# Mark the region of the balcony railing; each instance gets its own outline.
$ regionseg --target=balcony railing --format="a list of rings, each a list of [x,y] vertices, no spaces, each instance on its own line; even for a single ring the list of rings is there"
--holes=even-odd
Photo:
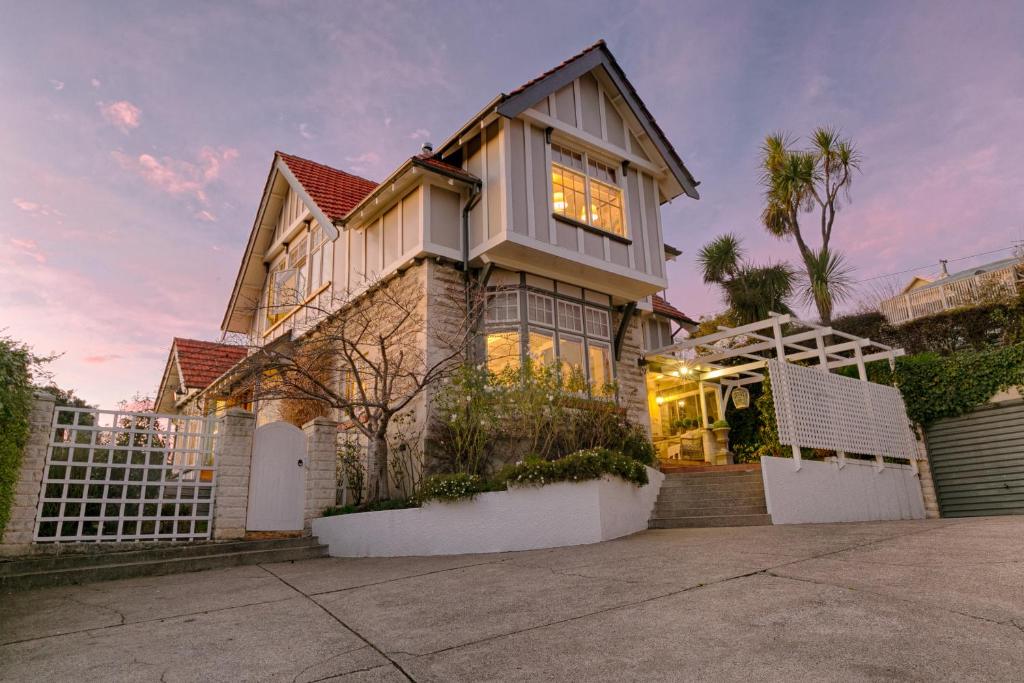
[[[981,273],[972,277],[964,277],[952,278],[947,281],[940,280],[931,284],[882,301],[880,305],[881,311],[890,323],[899,324],[954,308],[975,304],[983,300],[1003,296],[1012,296],[1021,290],[1022,267],[1019,262],[999,269]]]

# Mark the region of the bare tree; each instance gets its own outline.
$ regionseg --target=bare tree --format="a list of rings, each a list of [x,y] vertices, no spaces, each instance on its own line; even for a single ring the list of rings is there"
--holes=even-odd
[[[430,278],[424,267],[373,282],[358,292],[335,296],[325,303],[316,300],[299,305],[288,317],[293,320],[292,339],[275,341],[257,348],[246,364],[244,383],[257,401],[298,401],[323,409],[320,414],[332,412],[351,424],[366,440],[368,503],[389,498],[388,455],[388,429],[396,415],[408,407],[415,398],[447,376],[465,359],[473,337],[473,328],[479,309],[478,296],[465,294],[475,286],[452,278]],[[431,302],[431,321],[427,320],[427,299]]]

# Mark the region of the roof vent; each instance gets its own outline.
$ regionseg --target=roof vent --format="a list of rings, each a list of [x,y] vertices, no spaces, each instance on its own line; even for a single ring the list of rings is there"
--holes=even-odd
[[[429,156],[433,155],[433,146],[431,142],[426,141],[422,144],[421,151],[421,155],[425,156]]]
[[[939,261],[941,269],[940,277],[945,278],[949,276],[948,269],[948,260],[943,259]]]

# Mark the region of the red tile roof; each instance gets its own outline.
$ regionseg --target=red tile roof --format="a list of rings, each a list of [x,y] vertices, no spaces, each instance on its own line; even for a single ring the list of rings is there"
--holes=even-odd
[[[561,63],[530,80],[509,92],[507,96],[513,96],[523,91],[534,84],[544,79],[573,62],[583,57],[594,50],[606,45],[605,40],[601,39],[594,43],[577,54],[565,60]]]
[[[468,182],[481,182],[479,178],[465,170],[457,166],[453,165],[431,156],[419,155],[411,158],[413,163],[445,175],[454,176]]]
[[[278,151],[276,153],[284,162],[315,203],[324,213],[327,218],[333,221],[341,219],[378,186],[376,182],[312,161]]]
[[[247,349],[241,346],[175,337],[173,341],[179,368],[184,379],[185,387],[189,389],[204,389],[240,361],[246,357]]]
[[[672,305],[665,299],[657,295],[652,295],[652,306],[654,313],[658,314],[683,323],[696,324],[696,322],[690,318],[684,313]]]

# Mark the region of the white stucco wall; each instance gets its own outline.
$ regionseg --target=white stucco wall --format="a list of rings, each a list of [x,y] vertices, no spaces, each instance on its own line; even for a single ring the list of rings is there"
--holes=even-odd
[[[507,491],[483,493],[470,500],[449,503],[431,502],[420,508],[362,513],[319,518],[313,521],[313,534],[329,547],[329,555],[343,557],[444,555],[512,551],[595,543],[646,530],[664,475],[648,467],[649,484],[641,488],[613,477],[578,483],[559,483],[538,487],[517,487]]]
[[[816,523],[912,519],[925,519],[925,512],[920,483],[909,465],[887,465],[879,471],[873,462],[847,460],[846,464],[841,470],[836,463],[804,460],[800,470],[794,470],[794,460],[786,458],[762,457],[761,467],[768,510],[774,524]]]

